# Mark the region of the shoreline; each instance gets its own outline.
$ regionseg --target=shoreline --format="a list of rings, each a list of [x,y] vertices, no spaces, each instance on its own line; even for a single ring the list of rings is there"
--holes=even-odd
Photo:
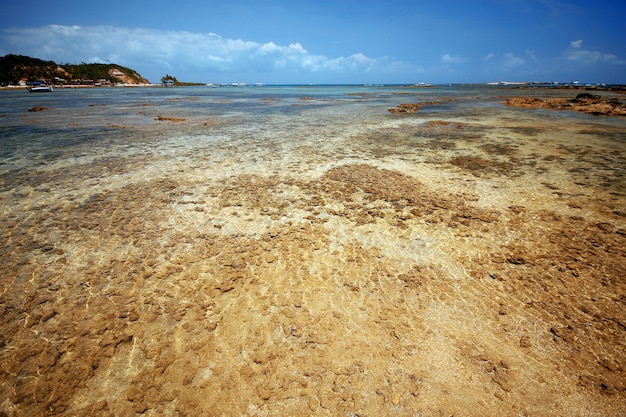
[[[161,84],[126,84],[104,85],[99,86],[93,85],[58,85],[52,84],[51,86],[55,89],[64,89],[103,88],[117,88],[121,87],[128,88],[148,88],[161,87],[166,88]],[[28,91],[29,86],[21,86],[0,86],[0,91],[7,91],[24,90]]]
[[[545,90],[549,91],[560,90],[589,91],[600,91],[611,92],[619,94],[626,94],[626,84],[588,85],[580,85],[560,84],[556,85],[550,84],[516,83],[501,84],[497,83],[459,83],[449,84],[445,83],[428,85],[408,84],[378,84],[361,83],[357,84],[265,84],[261,87],[342,87],[395,88],[411,90],[435,90],[439,88],[456,87],[465,87],[508,90]],[[126,87],[158,87],[169,88],[192,87],[202,87],[213,88],[220,87],[231,88],[230,84],[225,85],[206,83],[185,83],[171,87],[167,87],[160,83],[135,84],[129,84],[91,85],[63,85],[51,84],[55,88],[61,89],[78,88],[103,88]],[[28,89],[28,86],[12,85],[7,86],[0,86],[0,90],[11,90]],[[246,85],[245,87],[259,88],[259,85]]]

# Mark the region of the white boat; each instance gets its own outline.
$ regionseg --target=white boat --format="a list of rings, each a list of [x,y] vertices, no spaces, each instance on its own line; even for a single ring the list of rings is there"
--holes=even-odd
[[[29,92],[51,92],[53,91],[53,87],[49,85],[39,85],[38,86],[34,86],[30,88],[29,87]]]

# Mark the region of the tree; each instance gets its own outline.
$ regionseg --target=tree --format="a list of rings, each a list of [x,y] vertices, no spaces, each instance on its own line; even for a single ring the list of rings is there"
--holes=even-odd
[[[174,84],[178,84],[178,80],[176,79],[177,78],[168,74],[165,75],[165,76],[161,78],[161,82],[164,83],[168,81],[172,81]]]

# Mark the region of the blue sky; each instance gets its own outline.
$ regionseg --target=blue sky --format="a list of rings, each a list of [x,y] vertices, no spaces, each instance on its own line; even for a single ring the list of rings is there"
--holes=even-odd
[[[3,5],[0,20],[0,56],[11,53],[31,56],[60,63],[110,62],[133,68],[154,83],[167,73],[182,81],[211,82],[316,83],[477,83],[499,81],[540,81],[626,83],[626,0],[466,0],[406,1],[368,0],[239,0],[119,1],[91,2],[68,0],[56,3],[34,0],[27,3],[11,2]]]

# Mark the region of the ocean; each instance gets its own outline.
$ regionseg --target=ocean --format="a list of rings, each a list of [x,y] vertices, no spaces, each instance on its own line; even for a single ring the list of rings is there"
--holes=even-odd
[[[0,90],[0,312],[0,416],[64,415],[495,415],[618,415],[626,413],[626,384],[622,376],[626,349],[626,119],[567,111],[508,107],[501,102],[512,96],[574,99],[579,90],[472,85],[412,86],[266,86],[239,87],[109,88],[56,89],[51,93]],[[404,103],[423,104],[415,114],[387,111]],[[599,90],[599,95],[624,101],[623,95]]]

